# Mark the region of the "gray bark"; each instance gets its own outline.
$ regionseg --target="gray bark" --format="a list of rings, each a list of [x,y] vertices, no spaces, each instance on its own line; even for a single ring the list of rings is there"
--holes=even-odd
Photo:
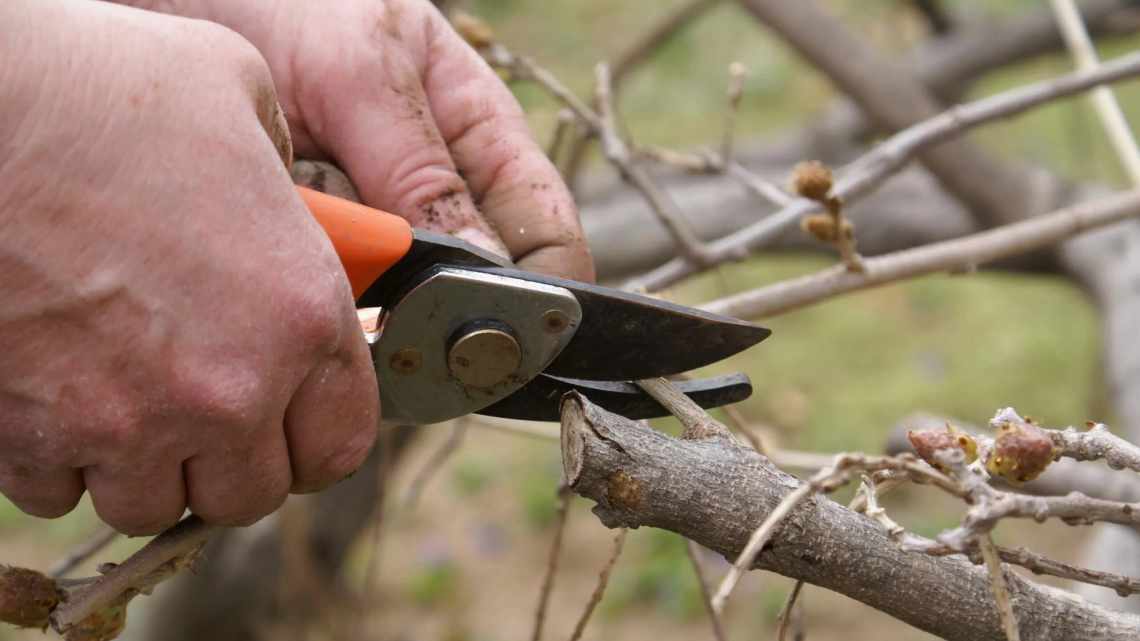
[[[800,481],[776,468],[766,457],[725,437],[682,441],[596,407],[580,396],[563,402],[562,442],[565,477],[575,492],[598,503],[593,511],[607,527],[655,527],[677,532],[734,561],[755,528]],[[794,510],[754,566],[842,593],[928,632],[952,641],[1004,641],[1003,635],[985,571],[962,558],[934,557],[901,549],[874,522],[823,497],[815,497]],[[1059,590],[1037,585],[1009,572],[1008,578],[1023,639],[1038,641],[1101,640],[1135,638],[1140,634],[1140,617],[1104,609]]]

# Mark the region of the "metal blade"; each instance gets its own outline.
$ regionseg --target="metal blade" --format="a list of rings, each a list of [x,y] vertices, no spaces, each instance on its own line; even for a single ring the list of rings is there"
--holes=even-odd
[[[567,392],[577,390],[602,408],[632,419],[654,418],[668,415],[667,411],[651,397],[634,384],[622,382],[583,380],[540,375],[509,396],[477,412],[482,415],[536,421],[559,421],[561,397]],[[741,401],[751,395],[752,388],[748,377],[741,373],[713,378],[675,382],[677,388],[704,408],[717,407]]]
[[[609,288],[505,268],[475,269],[562,287],[574,293],[582,308],[582,321],[571,341],[545,370],[550,375],[597,380],[625,381],[677,374],[716,362],[747,349],[769,336],[770,330],[744,321]]]

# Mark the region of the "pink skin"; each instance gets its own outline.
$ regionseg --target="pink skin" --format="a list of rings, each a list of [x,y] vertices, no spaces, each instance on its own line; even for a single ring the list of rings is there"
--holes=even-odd
[[[289,492],[319,490],[359,466],[374,441],[378,413],[376,384],[346,281],[330,245],[293,190],[277,149],[288,134],[274,127],[280,100],[299,156],[332,159],[349,173],[368,203],[511,254],[526,268],[590,280],[592,269],[571,198],[528,134],[520,110],[498,79],[423,0],[321,2],[197,1],[150,7],[208,19],[231,28],[96,2],[6,0],[0,10],[0,182],[0,492],[29,513],[50,518],[69,512],[86,489],[102,519],[126,533],[153,533],[175,522],[187,506],[214,524],[248,524],[277,508]]]

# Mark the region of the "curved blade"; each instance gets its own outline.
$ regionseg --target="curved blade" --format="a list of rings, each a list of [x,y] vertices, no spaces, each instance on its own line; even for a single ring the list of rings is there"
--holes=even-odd
[[[710,364],[745,350],[768,337],[770,330],[744,321],[609,288],[510,269],[476,269],[565,288],[574,294],[582,307],[582,321],[571,341],[546,369],[546,373],[557,376],[596,380],[625,381],[677,374]]]
[[[637,386],[631,383],[574,379],[540,375],[509,396],[477,412],[482,415],[536,421],[560,421],[560,400],[567,391],[578,391],[603,408],[631,419],[655,418],[669,415],[665,409]],[[743,373],[711,378],[674,382],[678,389],[704,408],[716,407],[741,401],[751,395],[752,389],[750,381]]]

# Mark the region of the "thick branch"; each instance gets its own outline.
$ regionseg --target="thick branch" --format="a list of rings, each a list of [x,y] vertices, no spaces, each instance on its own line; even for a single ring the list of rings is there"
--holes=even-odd
[[[593,512],[609,527],[657,527],[677,532],[731,559],[739,554],[751,534],[786,494],[795,490],[802,482],[780,471],[755,451],[725,439],[679,440],[604,411],[580,397],[571,397],[563,403],[563,455],[565,474],[574,491],[597,502]],[[874,521],[817,496],[797,507],[758,559],[756,566],[840,592],[929,632],[953,641],[998,641],[1004,638],[984,571],[961,558],[938,558],[901,549]],[[1130,639],[1140,632],[1140,618],[1106,610],[1012,575],[1009,582],[1024,637],[1038,641]]]

